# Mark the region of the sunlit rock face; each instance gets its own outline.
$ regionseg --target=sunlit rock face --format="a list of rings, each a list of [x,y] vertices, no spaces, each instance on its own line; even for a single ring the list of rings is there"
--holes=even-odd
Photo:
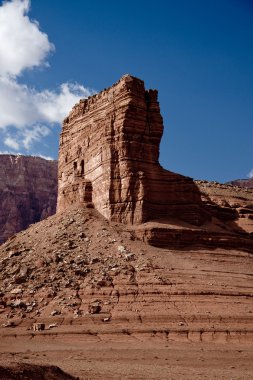
[[[199,226],[205,219],[207,214],[203,211],[199,190],[191,179],[165,170],[159,165],[159,146],[163,131],[163,121],[160,111],[156,90],[145,90],[144,81],[126,74],[114,85],[98,94],[81,101],[75,105],[69,115],[64,121],[60,141],[59,161],[58,202],[57,211],[62,211],[71,204],[78,204],[93,203],[94,207],[105,217],[110,220],[133,224],[155,219],[165,219],[172,216]]]
[[[31,224],[39,221],[55,213],[56,208],[57,188],[57,161],[49,161],[39,157],[35,157],[8,155],[0,155],[0,244],[14,234],[26,228]]]

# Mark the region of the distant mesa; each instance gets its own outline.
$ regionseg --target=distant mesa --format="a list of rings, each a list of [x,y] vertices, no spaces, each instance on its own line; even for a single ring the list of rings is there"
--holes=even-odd
[[[57,161],[49,161],[38,157],[14,155],[0,155],[0,244],[16,233],[27,228],[31,224],[35,223],[46,218],[55,213],[56,209],[57,187]]]
[[[228,182],[228,184],[230,184],[234,186],[237,186],[245,188],[253,189],[253,178],[249,178],[251,179],[239,179]]]

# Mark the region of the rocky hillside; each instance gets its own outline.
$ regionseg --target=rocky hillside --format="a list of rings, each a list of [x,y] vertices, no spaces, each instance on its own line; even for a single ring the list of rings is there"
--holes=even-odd
[[[39,221],[55,213],[57,192],[57,161],[49,161],[39,157],[7,155],[0,155],[0,243],[4,242],[7,238],[20,231],[25,229],[31,224]]]
[[[0,305],[0,322],[2,329],[18,325],[31,329],[34,323],[43,323],[46,330],[65,326],[80,327],[82,331],[91,334],[103,333],[112,334],[119,332],[126,334],[163,334],[166,339],[183,339],[196,342],[221,340],[240,341],[252,339],[252,314],[253,284],[252,280],[253,250],[249,245],[247,251],[242,251],[238,246],[234,249],[225,249],[217,245],[212,248],[212,234],[201,242],[190,240],[184,248],[175,248],[174,242],[181,239],[179,232],[180,226],[167,226],[173,233],[162,248],[151,246],[142,241],[132,227],[108,221],[92,208],[70,208],[64,212],[51,216],[46,220],[31,226],[2,245],[0,249],[1,296]],[[180,230],[187,231],[186,227],[182,225]],[[148,231],[152,231],[151,224]]]
[[[240,179],[229,182],[229,184],[234,185],[232,186],[237,186],[247,188],[253,188],[253,178],[249,178],[251,179]]]

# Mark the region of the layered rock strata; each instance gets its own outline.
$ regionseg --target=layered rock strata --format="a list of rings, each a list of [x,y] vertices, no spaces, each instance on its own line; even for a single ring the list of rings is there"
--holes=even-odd
[[[203,246],[209,247],[238,248],[252,251],[253,247],[252,233],[253,229],[252,212],[253,193],[241,190],[246,194],[244,198],[238,197],[234,186],[215,184],[204,181],[195,182],[189,178],[163,169],[159,163],[159,146],[163,131],[163,122],[157,98],[157,90],[145,90],[143,81],[126,74],[116,84],[100,93],[78,103],[64,121],[60,142],[59,168],[58,213],[73,204],[81,206],[92,204],[106,219],[134,225],[139,224],[135,232],[137,237],[156,246],[170,247]]]
[[[31,224],[39,221],[55,213],[56,208],[57,188],[57,161],[49,161],[39,157],[35,157],[8,155],[0,155],[0,243],[4,242],[7,238],[20,231],[26,228]]]
[[[148,220],[173,216],[196,225],[201,224],[208,217],[201,205],[200,191],[191,179],[168,171],[162,168],[159,163],[159,146],[163,131],[163,122],[157,98],[157,90],[145,90],[143,81],[126,74],[116,84],[98,94],[81,101],[73,108],[69,115],[64,121],[60,140],[59,167],[58,213],[72,204],[81,204],[92,202],[97,210],[108,219],[125,223],[142,223]]]
[[[206,248],[211,249],[219,248],[244,250],[249,252],[253,252],[253,190],[222,184],[216,182],[200,181],[195,181],[196,186],[198,187],[203,205],[210,216],[210,219],[200,226],[194,226],[172,218],[165,223],[164,221],[148,222],[138,226],[129,227],[129,230],[133,232],[135,236],[152,245],[160,247],[167,247],[175,249],[189,248],[196,249]]]
[[[218,182],[196,181],[195,182],[199,189],[202,201],[206,208],[212,216],[214,222],[225,229],[227,232],[234,233],[240,233],[244,235],[248,233],[252,238],[253,228],[253,189],[217,183]]]
[[[221,341],[239,342],[252,341],[253,331],[252,312],[253,286],[252,271],[253,255],[238,249],[204,248],[173,249],[152,247],[135,238],[133,231],[129,233],[128,226],[108,221],[92,208],[69,208],[65,213],[58,213],[18,234],[0,247],[0,325],[3,333],[8,334],[11,326],[22,326],[31,328],[36,323],[45,323],[45,333],[64,332],[63,325],[67,325],[74,331],[80,331],[84,334],[104,334],[115,335],[120,333],[131,335],[162,336],[169,341],[180,339],[187,341]]]

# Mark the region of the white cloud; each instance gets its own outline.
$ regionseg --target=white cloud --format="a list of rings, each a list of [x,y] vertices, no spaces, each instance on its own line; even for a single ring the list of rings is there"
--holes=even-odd
[[[50,134],[51,133],[51,129],[47,126],[43,125],[31,125],[33,126],[22,129],[16,129],[15,128],[14,133],[12,128],[12,131],[8,132],[8,134],[3,140],[4,145],[12,150],[19,151],[17,150],[22,150],[22,149],[28,152],[30,151],[34,143],[39,141]]]
[[[45,64],[45,59],[50,51],[54,51],[54,45],[50,43],[46,34],[40,31],[38,22],[30,20],[27,15],[30,7],[30,1],[26,0],[14,0],[12,1],[4,2],[0,9],[0,74],[5,75],[18,76],[24,69],[31,68]]]
[[[38,117],[38,111],[34,105],[33,93],[37,94],[33,89],[29,89],[26,85],[19,84],[13,79],[2,77],[0,77],[0,97],[1,101],[0,106],[0,128],[5,128],[10,126],[14,126],[18,128],[21,128],[27,125],[30,125],[36,121]]]
[[[251,169],[251,170],[248,174],[248,178],[253,178],[253,169]]]
[[[26,150],[29,150],[33,142],[38,141],[43,137],[44,137],[50,134],[50,130],[49,128],[45,126],[36,125],[29,129],[24,130],[23,135],[22,143]]]
[[[24,154],[15,152],[8,150],[4,150],[6,151],[0,151],[0,155],[8,155],[21,156]],[[29,156],[35,157],[39,157],[44,159],[47,160],[51,161],[56,160],[50,156],[46,156],[41,154],[30,154]]]
[[[19,82],[18,78],[25,69],[30,69],[46,64],[47,55],[54,50],[54,45],[50,43],[47,35],[40,30],[38,22],[30,20],[27,14],[30,8],[30,0],[11,0],[3,3],[0,7],[0,119],[0,129],[3,136],[2,140],[7,147],[15,150],[22,149],[30,151],[34,142],[37,142],[48,136],[55,123],[61,123],[63,119],[67,116],[73,105],[78,102],[80,98],[86,98],[94,92],[79,84],[68,83],[64,83],[57,89],[47,89],[40,91]]]
[[[52,161],[55,159],[50,156],[47,156],[39,154],[35,154],[37,155],[31,155],[34,156],[39,157],[44,159],[47,160]]]
[[[0,106],[0,128],[5,128],[11,126],[15,126],[18,128],[24,128],[36,123],[61,123],[63,119],[67,116],[71,108],[80,98],[84,98],[90,95],[91,91],[80,85],[67,83],[62,84],[58,90],[46,90],[38,92],[34,89],[22,84],[20,84],[13,78],[0,78],[0,97],[1,101]]]
[[[74,104],[78,102],[81,98],[85,98],[91,95],[92,91],[86,88],[81,85],[68,83],[63,83],[60,88],[60,91],[57,93],[53,91],[44,91],[37,94],[36,98],[36,102],[39,107],[40,112],[44,119],[50,122],[61,122],[67,115]]]
[[[18,156],[23,155],[23,154],[19,152],[15,152],[11,150],[3,150],[5,151],[0,151],[0,155],[13,155]]]
[[[20,146],[18,142],[13,138],[9,136],[7,136],[4,141],[4,144],[10,148],[16,150],[16,151],[19,150]]]

